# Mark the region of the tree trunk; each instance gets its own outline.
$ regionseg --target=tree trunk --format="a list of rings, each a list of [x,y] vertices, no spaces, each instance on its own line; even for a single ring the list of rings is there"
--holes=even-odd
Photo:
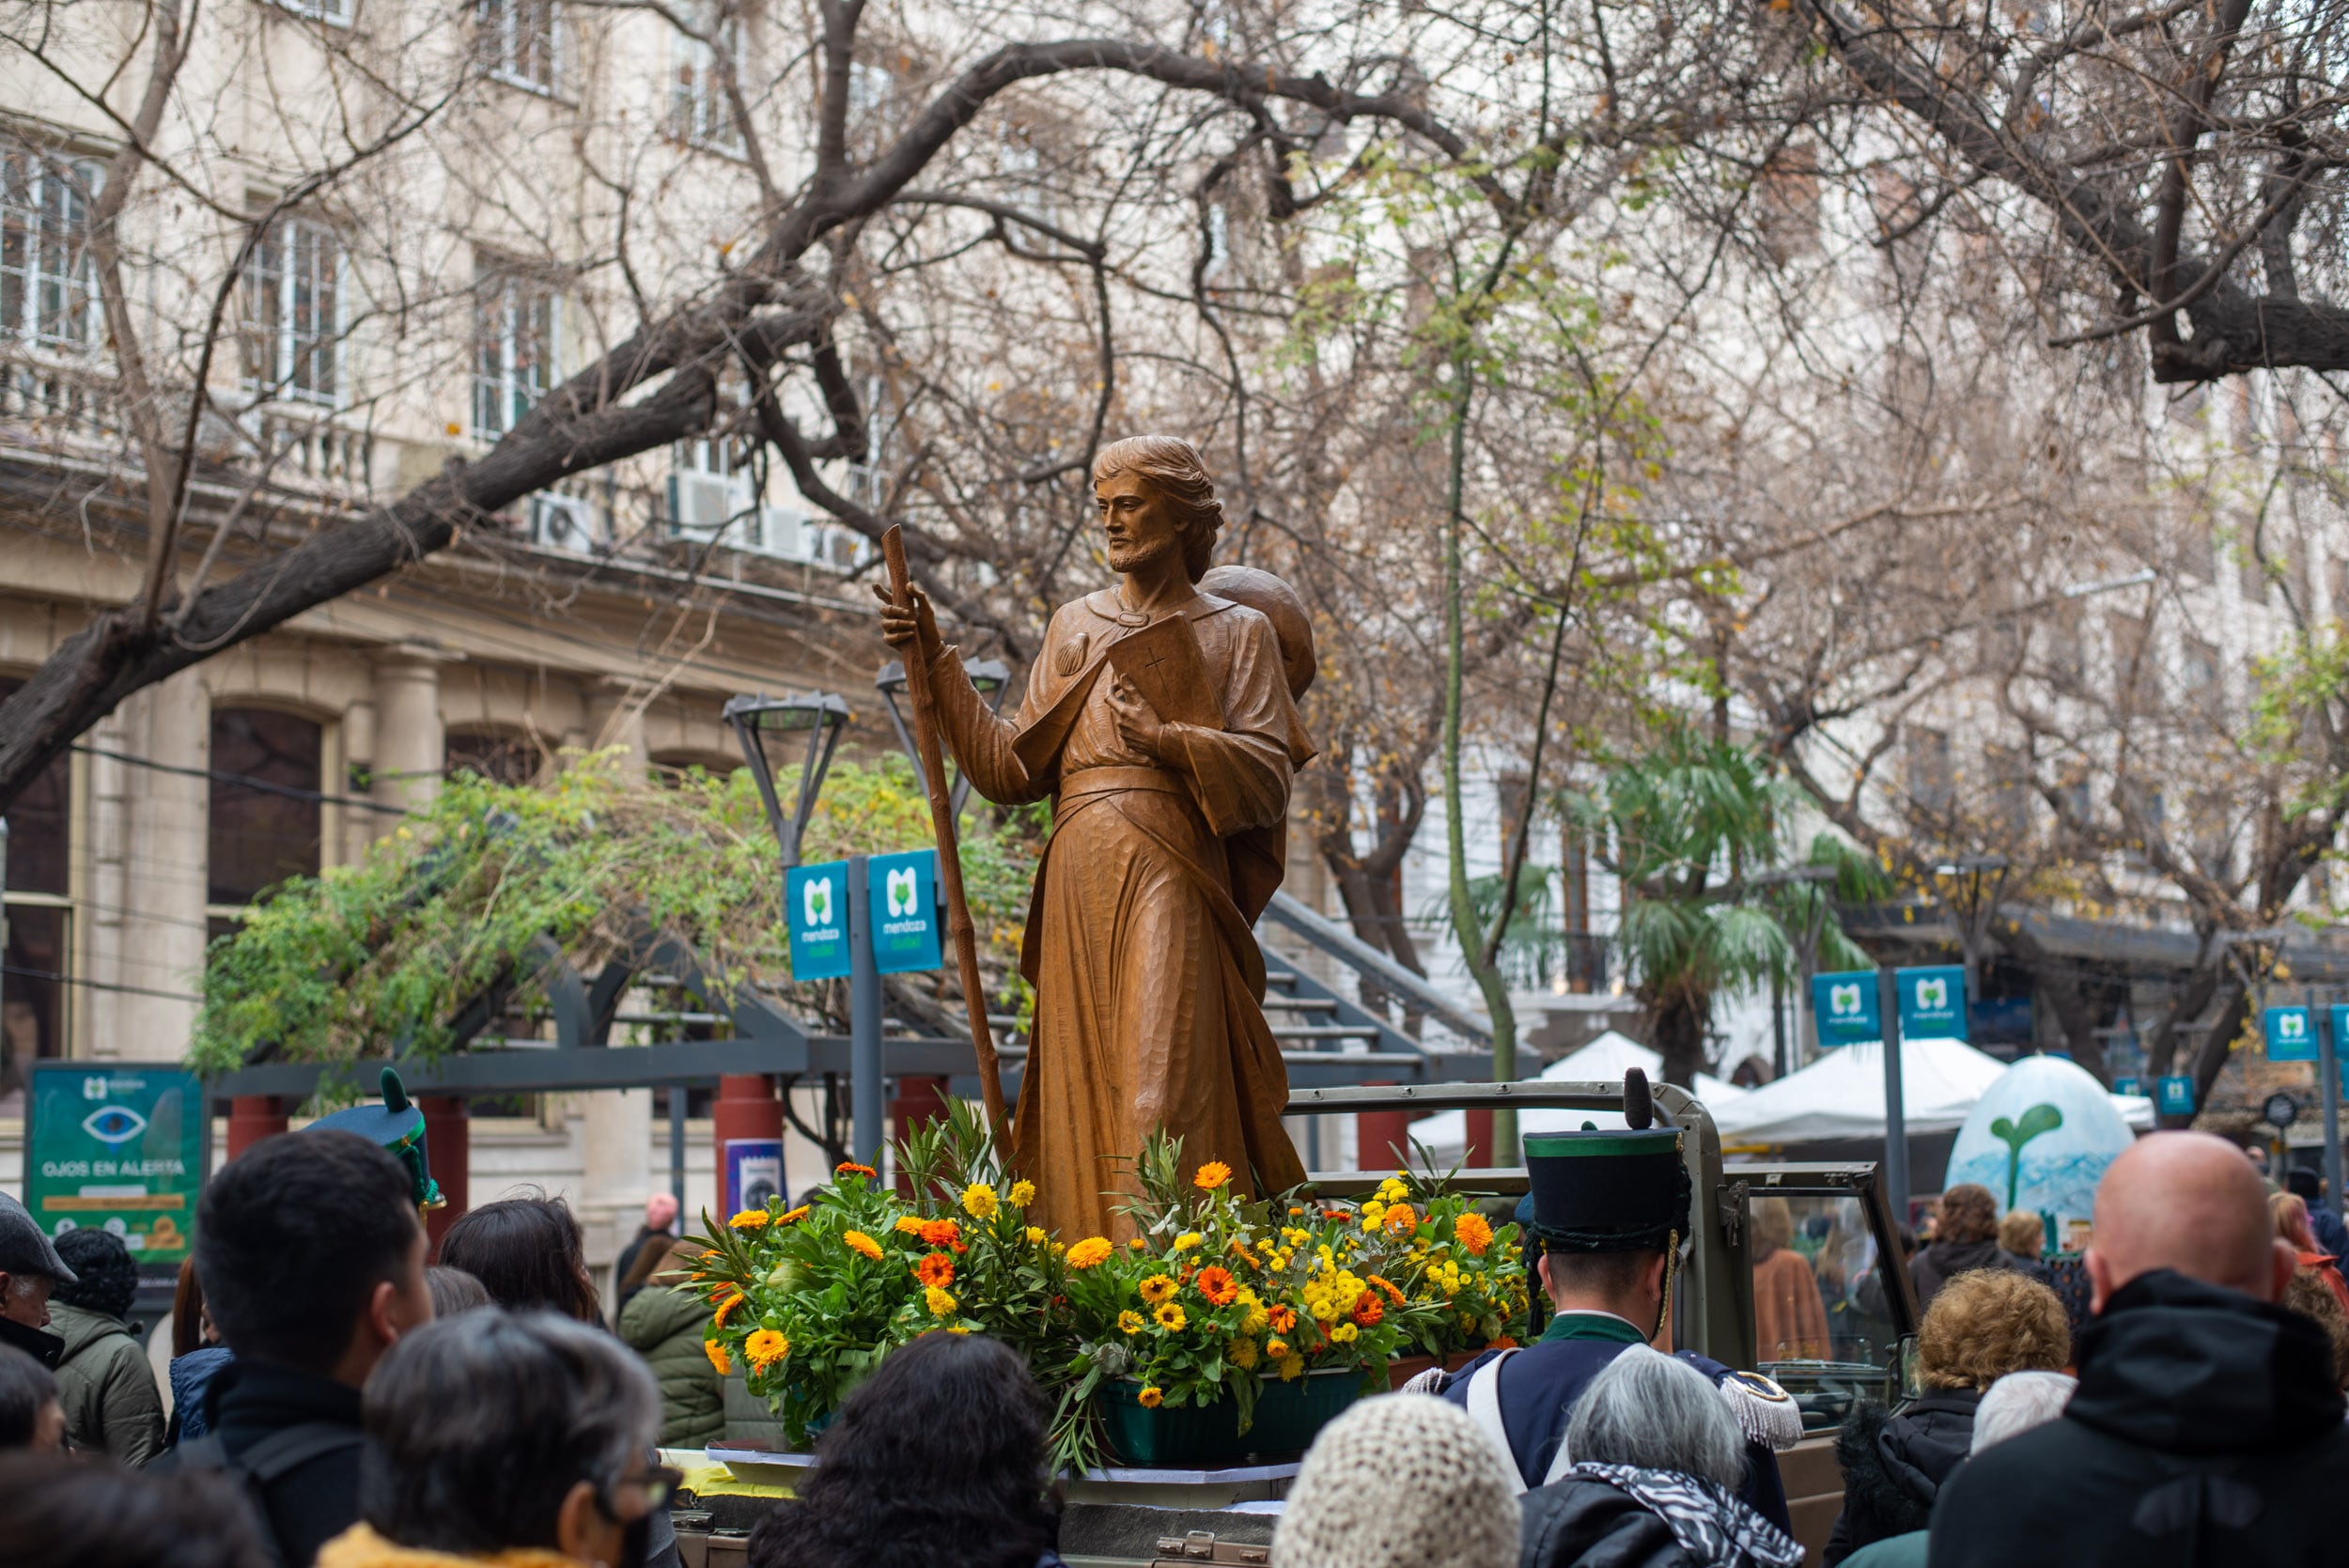
[[[1705,1036],[1709,1020],[1709,1007],[1704,1001],[1682,992],[1651,1005],[1650,1014],[1654,1046],[1663,1059],[1659,1070],[1664,1081],[1693,1092],[1696,1075],[1705,1067]]]

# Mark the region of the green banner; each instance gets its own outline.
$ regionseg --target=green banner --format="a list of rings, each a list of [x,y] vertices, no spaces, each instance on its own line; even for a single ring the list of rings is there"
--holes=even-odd
[[[39,1223],[53,1235],[82,1226],[97,1225],[122,1237],[134,1262],[144,1266],[177,1266],[189,1253],[203,1168],[200,1081],[194,1074],[161,1065],[40,1063],[33,1065],[25,1157],[24,1203]]]

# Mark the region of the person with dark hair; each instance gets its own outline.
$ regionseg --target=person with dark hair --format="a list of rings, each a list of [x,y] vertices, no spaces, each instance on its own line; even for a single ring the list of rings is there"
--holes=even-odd
[[[19,1200],[0,1191],[0,1344],[23,1350],[49,1368],[55,1368],[65,1349],[62,1338],[46,1330],[50,1321],[48,1303],[56,1285],[72,1283],[74,1273],[57,1254],[53,1243]]]
[[[57,1286],[51,1298],[52,1330],[67,1342],[55,1372],[70,1443],[77,1451],[104,1453],[129,1468],[139,1468],[163,1450],[165,1425],[160,1391],[146,1352],[127,1319],[137,1291],[137,1269],[122,1239],[102,1229],[72,1229],[55,1240],[58,1255],[75,1271],[76,1281]]]
[[[2039,1266],[2006,1250],[1998,1241],[2000,1212],[1991,1192],[1978,1184],[1967,1183],[1951,1187],[1941,1197],[1933,1240],[1908,1261],[1920,1312],[1929,1309],[1934,1297],[1950,1280],[1966,1271],[1988,1267],[2003,1268],[2032,1276]]]
[[[129,1472],[109,1463],[82,1462],[49,1453],[0,1454],[0,1568],[270,1568],[271,1555],[232,1480],[220,1474]]]
[[[640,1256],[636,1287],[620,1310],[617,1330],[622,1339],[644,1357],[660,1383],[664,1405],[661,1442],[663,1448],[703,1448],[723,1436],[723,1381],[708,1355],[704,1331],[713,1313],[709,1301],[689,1281],[702,1249],[690,1241],[673,1240],[668,1248]]]
[[[2297,1165],[2285,1172],[2284,1189],[2301,1199],[2307,1205],[2310,1224],[2320,1250],[2337,1258],[2349,1257],[2349,1227],[2345,1227],[2341,1217],[2326,1201],[2324,1178],[2318,1171]]]
[[[466,1312],[409,1335],[384,1358],[365,1391],[365,1418],[369,1442],[362,1471],[359,1522],[321,1549],[319,1568],[444,1568],[458,1560],[537,1568],[571,1563],[643,1568],[652,1523],[680,1476],[654,1465],[648,1451],[661,1419],[658,1389],[639,1361],[597,1327],[545,1312],[488,1311]]]
[[[1058,1568],[1059,1503],[1048,1487],[1048,1404],[1019,1355],[991,1338],[938,1331],[926,1334],[888,1357],[843,1403],[836,1420],[818,1440],[816,1465],[798,1487],[797,1500],[763,1519],[748,1543],[749,1568]]]
[[[675,1232],[679,1211],[678,1200],[670,1192],[657,1192],[646,1200],[643,1223],[634,1237],[620,1250],[614,1265],[614,1325],[635,1291],[644,1288],[644,1282],[677,1238]],[[655,1261],[647,1265],[647,1254]]]
[[[427,1268],[427,1285],[432,1298],[435,1321],[449,1317],[460,1312],[495,1304],[480,1281],[467,1271],[443,1265],[435,1265]]]
[[[353,1133],[329,1128],[268,1138],[245,1150],[212,1177],[198,1206],[195,1254],[208,1311],[236,1359],[213,1377],[206,1405],[211,1434],[183,1442],[155,1463],[164,1470],[225,1468],[244,1484],[284,1568],[308,1568],[320,1545],[358,1517],[360,1391],[379,1359],[402,1335],[430,1321],[433,1308],[424,1277],[426,1245],[410,1170],[383,1147]]]
[[[210,1430],[203,1405],[212,1379],[234,1357],[222,1343],[206,1309],[194,1256],[182,1261],[175,1292],[171,1324],[173,1355],[167,1370],[172,1405],[165,1436],[166,1447],[176,1447],[183,1438],[202,1436]]]
[[[472,1209],[453,1223],[441,1238],[440,1265],[467,1272],[480,1281],[495,1303],[509,1310],[544,1309],[583,1323],[601,1321],[597,1291],[584,1260],[582,1229],[563,1199],[537,1194],[502,1200]]]
[[[55,1378],[35,1357],[12,1347],[0,1345],[0,1450],[32,1449],[55,1452],[64,1446],[66,1424]]]

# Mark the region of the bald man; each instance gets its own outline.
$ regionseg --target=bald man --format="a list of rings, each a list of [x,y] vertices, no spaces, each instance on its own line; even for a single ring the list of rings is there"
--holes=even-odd
[[[2080,1384],[2062,1419],[1976,1455],[1943,1483],[1933,1516],[1930,1568],[2015,1568],[2036,1563],[2147,1568],[2240,1562],[2276,1568],[2349,1560],[2330,1512],[2339,1483],[2349,1477],[2349,1434],[2326,1334],[2315,1324],[2277,1305],[2295,1267],[2295,1253],[2276,1237],[2262,1183],[2234,1144],[2202,1133],[2170,1132],[2150,1135],[2113,1162],[2096,1192],[2093,1242],[2086,1256],[2093,1318],[2075,1343]]]

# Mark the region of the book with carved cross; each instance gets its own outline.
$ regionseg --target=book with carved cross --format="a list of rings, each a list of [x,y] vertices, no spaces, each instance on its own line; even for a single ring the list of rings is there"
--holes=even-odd
[[[1198,637],[1187,616],[1176,613],[1117,639],[1107,651],[1111,669],[1143,695],[1162,722],[1186,724],[1220,731],[1226,722],[1220,698],[1206,665]]]

